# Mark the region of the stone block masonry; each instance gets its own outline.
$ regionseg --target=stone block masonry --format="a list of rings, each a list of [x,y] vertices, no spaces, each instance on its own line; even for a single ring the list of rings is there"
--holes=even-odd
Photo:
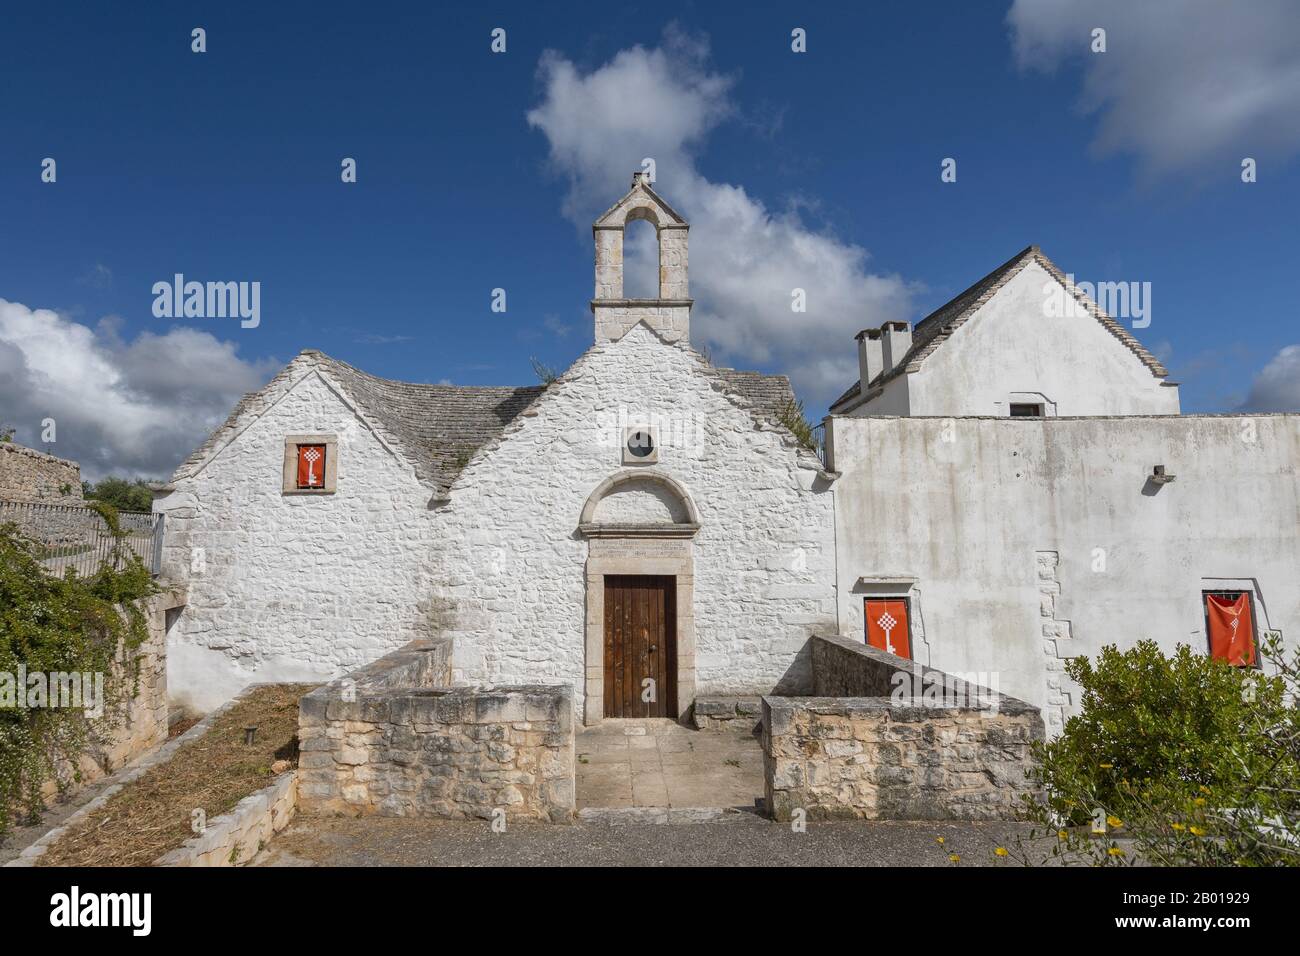
[[[574,704],[571,686],[518,685],[483,688],[450,686],[451,641],[438,639],[415,642],[302,698],[300,709],[299,809],[303,814],[425,816],[452,819],[491,819],[500,811],[508,819],[566,822],[572,818],[575,803]]]
[[[762,710],[761,697],[696,697],[692,708],[691,719],[696,730],[715,732],[727,732],[747,734],[754,732],[760,721]]]
[[[80,506],[84,504],[79,467],[78,463],[62,459],[10,442],[0,442],[0,500],[58,505]]]
[[[763,736],[766,806],[776,820],[791,820],[800,809],[811,819],[859,818],[889,820],[1014,819],[1025,796],[1037,797],[1029,772],[1033,769],[1032,744],[1045,736],[1038,708],[841,637],[813,637],[814,686],[818,689],[871,695],[798,698],[766,697],[763,702]],[[921,688],[940,688],[933,696]]]

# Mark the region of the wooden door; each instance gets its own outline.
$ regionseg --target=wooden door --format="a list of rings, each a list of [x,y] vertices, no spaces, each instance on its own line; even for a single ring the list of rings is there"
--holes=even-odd
[[[604,717],[677,717],[676,661],[675,578],[670,576],[606,575],[605,580],[604,623]]]

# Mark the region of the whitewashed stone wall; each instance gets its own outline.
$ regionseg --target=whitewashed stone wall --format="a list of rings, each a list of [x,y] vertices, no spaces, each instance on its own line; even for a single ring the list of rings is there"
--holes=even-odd
[[[1044,708],[1050,735],[1080,703],[1063,674],[1063,660],[1150,637],[1168,654],[1180,643],[1206,649],[1201,591],[1224,588],[1252,591],[1259,630],[1277,629],[1292,649],[1300,636],[1300,542],[1295,529],[1300,506],[1300,415],[1197,416],[1031,419],[986,418],[832,418],[833,468],[842,473],[835,486],[841,633],[863,638],[863,597],[878,590],[871,579],[910,580],[914,627],[923,621],[923,635],[912,644],[916,660],[952,673],[984,672],[1000,691]],[[1163,486],[1148,479],[1158,463],[1177,479]]]
[[[284,396],[257,411],[258,418],[194,476],[176,482],[175,490],[154,505],[168,515],[163,575],[189,584],[189,603],[169,634],[169,678],[173,699],[205,711],[231,697],[251,681],[323,680],[367,662],[431,630],[427,570],[433,524],[426,506],[432,494],[418,482],[409,463],[389,450],[307,361],[300,377]],[[294,433],[338,434],[338,490],[334,495],[282,495],[284,437]]]
[[[1179,413],[1178,388],[1157,377],[1127,346],[1090,314],[1052,316],[1045,313],[1045,306],[1052,298],[1045,289],[1064,287],[1035,261],[1011,278],[989,301],[925,359],[918,371],[891,380],[880,397],[852,411],[854,415],[973,416],[1009,416],[1009,402],[1042,402],[1050,416],[1154,415]]]
[[[453,487],[449,502],[430,510],[431,491],[417,481],[409,464],[392,453],[307,361],[301,378],[281,397],[255,410],[255,420],[193,476],[181,480],[155,507],[169,514],[163,573],[189,585],[189,603],[169,634],[169,682],[175,699],[206,711],[253,681],[333,678],[415,639],[444,634],[456,638],[458,681],[573,684],[580,713],[583,703],[586,541],[576,531],[587,495],[622,466],[623,427],[630,421],[654,423],[662,436],[658,469],[680,481],[692,495],[703,525],[694,542],[698,693],[762,693],[801,674],[796,656],[815,626],[834,626],[833,517],[830,493],[814,489],[816,459],[799,451],[783,428],[758,424],[748,409],[721,392],[721,380],[696,353],[638,327],[618,342],[596,345],[494,444],[478,452]],[[338,434],[338,493],[287,497],[280,492],[284,435],[295,433]],[[597,511],[598,522],[682,520],[680,506],[655,485],[622,485]]]
[[[655,421],[674,443],[661,445],[659,464],[643,467],[670,475],[689,490],[699,513],[701,528],[693,542],[698,694],[766,692],[800,666],[795,659],[814,627],[835,622],[831,494],[812,490],[817,473],[783,429],[758,426],[750,413],[719,392],[718,378],[697,354],[683,346],[667,345],[642,325],[617,342],[596,344],[494,446],[475,455],[452,489],[450,503],[439,509],[437,539],[445,544],[433,575],[435,593],[453,621],[457,679],[498,682],[574,682],[577,708],[582,712],[584,664],[598,667],[602,661],[584,661],[586,541],[576,532],[583,503],[601,481],[621,469],[622,421]],[[607,513],[614,518],[662,519],[665,505],[644,493],[611,504]]]

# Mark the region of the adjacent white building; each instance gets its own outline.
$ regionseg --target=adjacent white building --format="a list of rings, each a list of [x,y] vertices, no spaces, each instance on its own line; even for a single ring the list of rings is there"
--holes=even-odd
[[[456,677],[469,682],[572,682],[586,722],[613,716],[684,716],[697,696],[807,691],[806,638],[816,630],[843,632],[948,671],[984,673],[984,682],[1045,707],[1053,729],[1075,702],[1061,676],[1064,658],[1147,637],[1211,649],[1207,595],[1231,612],[1249,604],[1252,641],[1268,628],[1294,635],[1300,604],[1298,545],[1300,416],[1178,416],[1178,392],[1157,360],[1032,247],[916,325],[894,324],[859,334],[860,379],[833,406],[820,456],[791,431],[793,396],[786,378],[714,367],[690,345],[687,224],[638,174],[631,190],[595,223],[594,344],[553,383],[517,388],[426,385],[381,380],[312,350],[298,355],[265,389],[244,399],[221,428],[180,467],[154,507],[168,514],[165,574],[189,582],[189,604],[169,632],[169,681],[177,697],[206,709],[255,679],[326,679],[432,631],[454,636]],[[623,297],[622,229],[638,217],[654,224],[661,248],[658,298]]]
[[[831,415],[990,416],[1033,415],[1045,417],[1178,414],[1177,384],[1167,381],[1167,370],[1121,323],[1104,312],[1036,247],[1032,245],[916,324],[894,322],[858,333],[859,377],[831,407]]]

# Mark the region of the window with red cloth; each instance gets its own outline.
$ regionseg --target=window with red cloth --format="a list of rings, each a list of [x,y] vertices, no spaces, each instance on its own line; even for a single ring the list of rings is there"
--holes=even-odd
[[[864,599],[866,638],[869,645],[904,658],[911,659],[910,638],[910,603],[908,598],[868,598]]]
[[[1204,592],[1206,624],[1210,654],[1213,658],[1224,660],[1234,666],[1251,667],[1256,665],[1256,646],[1252,596],[1250,592],[1240,591]]]
[[[325,487],[325,468],[326,446],[319,444],[297,445],[297,487],[301,489]]]

